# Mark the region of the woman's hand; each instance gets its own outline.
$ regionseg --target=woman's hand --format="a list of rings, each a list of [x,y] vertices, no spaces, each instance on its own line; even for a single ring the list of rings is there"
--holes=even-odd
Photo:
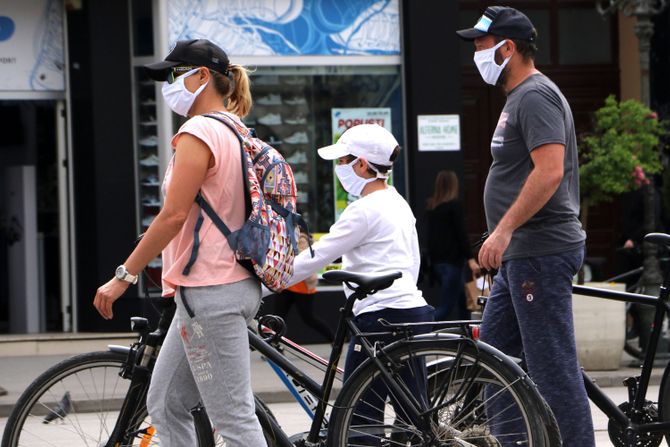
[[[126,291],[130,283],[115,278],[112,279],[97,289],[93,304],[104,319],[112,319],[113,315],[112,308],[113,303]]]

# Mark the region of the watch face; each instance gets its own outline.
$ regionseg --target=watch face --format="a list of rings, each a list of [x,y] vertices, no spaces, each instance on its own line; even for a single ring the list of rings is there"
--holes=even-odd
[[[122,264],[121,266],[117,267],[116,272],[115,270],[115,275],[118,279],[122,279],[124,278],[126,274],[126,270]]]

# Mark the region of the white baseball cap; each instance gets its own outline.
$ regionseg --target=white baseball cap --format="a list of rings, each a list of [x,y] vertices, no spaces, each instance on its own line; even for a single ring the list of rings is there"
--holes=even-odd
[[[361,124],[352,127],[346,130],[335,144],[318,149],[318,153],[320,157],[326,160],[334,160],[349,155],[363,158],[369,162],[383,166],[390,166],[394,163],[391,157],[395,149],[399,145],[397,141],[391,133],[383,127],[377,124]]]

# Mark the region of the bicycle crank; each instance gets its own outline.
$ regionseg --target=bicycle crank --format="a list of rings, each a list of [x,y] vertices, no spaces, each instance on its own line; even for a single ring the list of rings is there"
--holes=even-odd
[[[636,423],[650,423],[659,421],[657,408],[652,401],[646,401],[644,406],[640,414],[636,414],[630,402],[625,402],[618,406],[623,412],[627,416]],[[626,427],[618,423],[610,418],[608,425],[608,433],[611,441],[615,447],[628,447],[628,443]],[[634,444],[637,447],[658,447],[664,438],[662,433],[654,433],[646,432],[644,433],[635,433]]]

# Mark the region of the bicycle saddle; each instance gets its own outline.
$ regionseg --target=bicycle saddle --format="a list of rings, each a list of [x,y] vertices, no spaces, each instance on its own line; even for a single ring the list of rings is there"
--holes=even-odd
[[[663,233],[650,233],[644,236],[644,241],[655,244],[670,247],[670,235]]]
[[[364,293],[369,295],[389,287],[393,284],[394,280],[402,276],[401,272],[365,274],[339,270],[333,270],[323,273],[323,279],[329,282],[338,283],[344,283],[350,288]],[[352,287],[350,283],[358,285],[358,287]]]

